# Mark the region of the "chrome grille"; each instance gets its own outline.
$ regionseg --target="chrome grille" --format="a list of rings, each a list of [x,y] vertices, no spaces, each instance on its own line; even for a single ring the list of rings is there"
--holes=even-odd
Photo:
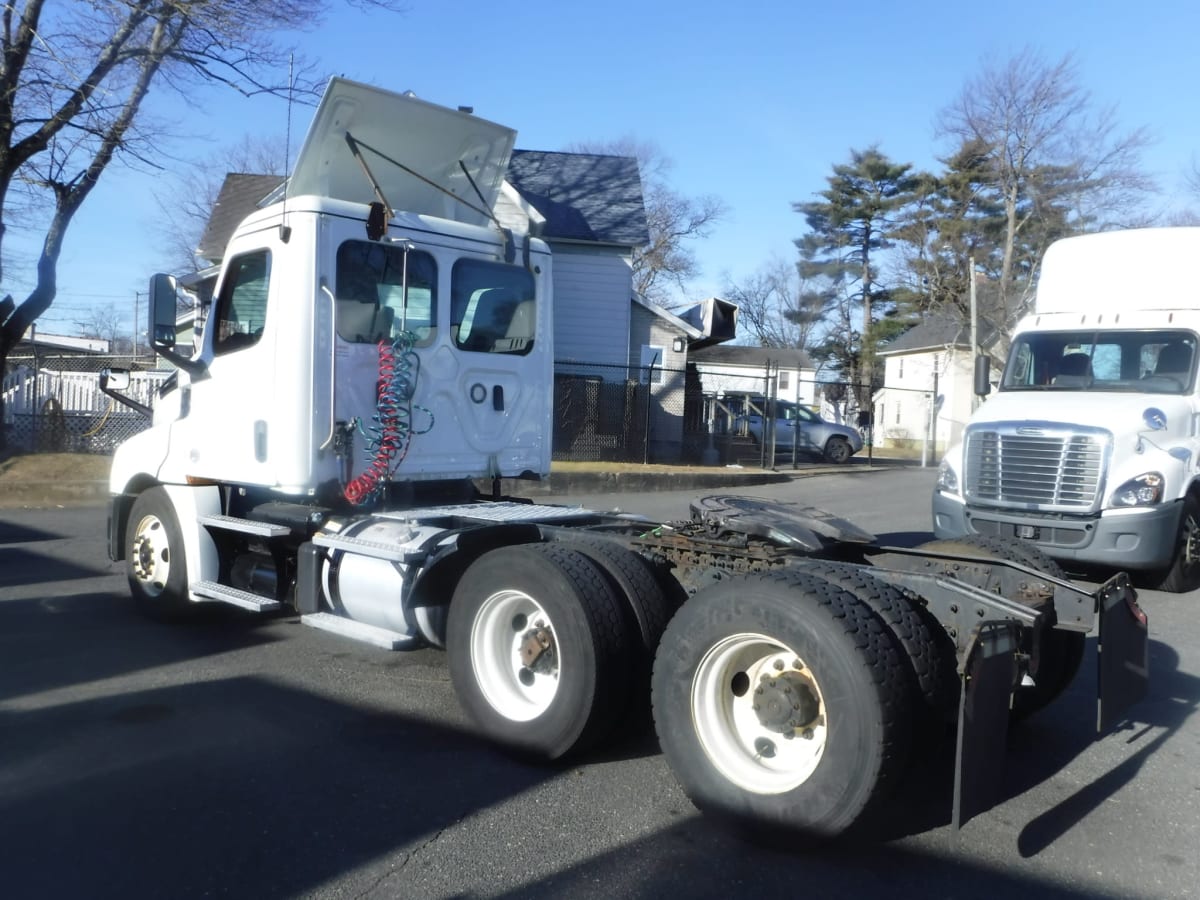
[[[1110,432],[1099,429],[1064,430],[1056,426],[1022,423],[997,423],[967,429],[965,453],[965,492],[969,502],[999,506],[1010,505],[1049,511],[1088,512],[1097,508],[1102,495],[1108,450],[1112,440]]]

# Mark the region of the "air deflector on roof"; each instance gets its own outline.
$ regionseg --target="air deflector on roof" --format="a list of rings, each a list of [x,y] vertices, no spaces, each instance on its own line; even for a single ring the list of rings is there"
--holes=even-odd
[[[488,218],[473,208],[483,203],[491,210],[503,181],[515,140],[516,131],[469,114],[345,79],[333,78],[327,88],[303,144],[287,188],[288,197],[311,194],[367,204],[377,199],[375,191],[347,144],[346,133],[403,164],[403,168],[373,161],[371,169],[392,209],[431,215],[477,225],[487,224]]]

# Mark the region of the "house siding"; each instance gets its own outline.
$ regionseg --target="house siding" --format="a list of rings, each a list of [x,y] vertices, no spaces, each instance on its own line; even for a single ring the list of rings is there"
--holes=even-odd
[[[556,359],[610,365],[626,366],[630,360],[630,315],[632,284],[630,259],[627,252],[610,248],[588,248],[571,245],[553,245],[554,261],[554,334]]]
[[[729,394],[747,394],[765,395],[766,372],[765,367],[740,365],[725,363],[697,362],[705,394],[718,396]],[[777,398],[811,406],[815,403],[815,371],[807,368],[793,369],[780,369],[780,374],[787,372],[787,389],[778,389]]]
[[[649,457],[657,461],[673,461],[678,460],[682,451],[685,400],[685,372],[687,360],[686,351],[676,353],[672,348],[673,340],[683,334],[640,304],[632,304],[630,332],[629,366],[643,367],[642,353],[643,347],[655,347],[663,350],[655,369],[662,369],[651,387]]]
[[[885,386],[875,397],[876,436],[884,445],[899,446],[923,443],[928,437],[930,405],[933,398],[935,366],[938,373],[937,392],[942,398],[935,425],[935,452],[939,453],[960,440],[973,408],[973,364],[970,352],[961,348],[940,348],[888,357],[885,362]]]

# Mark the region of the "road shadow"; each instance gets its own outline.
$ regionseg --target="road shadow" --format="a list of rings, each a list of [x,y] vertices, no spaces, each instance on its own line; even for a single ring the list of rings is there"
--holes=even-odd
[[[6,521],[0,517],[0,545],[9,544],[44,542],[61,538],[63,535],[28,526]]]
[[[408,717],[334,702],[252,676],[161,688],[0,715],[6,763],[0,778],[0,840],[6,895],[16,897],[193,897],[229,894],[255,898],[290,897],[313,892],[327,882],[544,781],[555,773],[510,760],[463,733]]]
[[[1019,897],[1029,900],[1104,898],[1093,887],[1079,888],[1018,871],[1003,870],[985,860],[976,861],[909,848],[868,845],[848,840],[808,841],[797,839],[795,848],[778,847],[773,849],[752,845],[713,819],[690,817],[673,826],[562,871],[519,890],[497,895],[503,897],[640,898],[686,897],[701,900],[742,896],[839,898],[844,897],[885,897],[897,900],[925,900],[932,897]]]
[[[54,581],[65,581],[92,578],[109,574],[108,568],[66,561],[57,556],[44,554],[18,547],[5,547],[0,550],[0,587],[18,587]]]
[[[0,602],[0,657],[3,661],[4,678],[0,679],[0,700],[7,700],[84,682],[106,679],[138,671],[235,651],[276,640],[261,630],[271,619],[254,619],[227,606],[216,607],[186,624],[169,625],[152,622],[136,614],[131,599],[107,593],[83,593]]]
[[[1151,640],[1150,645],[1150,683],[1147,697],[1130,711],[1129,720],[1103,739],[1119,741],[1134,749],[1133,753],[1115,767],[1062,800],[1025,826],[1018,839],[1018,849],[1023,857],[1033,857],[1044,850],[1133,780],[1141,769],[1196,712],[1200,702],[1200,678],[1180,671],[1178,653],[1166,643]],[[1017,758],[1011,760],[1006,786],[1016,794],[1028,789],[1065,765],[1088,745],[1071,742],[1069,735],[1059,733],[1065,723],[1077,727],[1084,725],[1076,713],[1074,722],[1064,722],[1061,714],[1052,708],[1043,712],[1012,744]],[[1096,678],[1093,653],[1091,657],[1090,677],[1078,678],[1071,691],[1095,689]]]

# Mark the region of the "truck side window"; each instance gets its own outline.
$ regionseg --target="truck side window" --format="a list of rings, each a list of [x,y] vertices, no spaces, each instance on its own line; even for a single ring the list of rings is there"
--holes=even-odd
[[[337,252],[336,295],[336,326],[339,337],[348,342],[369,343],[392,339],[404,331],[412,332],[419,347],[431,343],[435,335],[437,321],[436,262],[430,254],[397,246],[352,239],[340,245]]]
[[[232,258],[227,268],[217,301],[214,341],[214,354],[219,355],[236,351],[252,346],[258,342],[265,326],[270,270],[270,251],[263,249]]]
[[[455,264],[452,275],[451,330],[456,346],[467,351],[524,355],[532,350],[535,337],[536,317],[535,285],[532,274],[524,268],[478,260],[462,259]]]

